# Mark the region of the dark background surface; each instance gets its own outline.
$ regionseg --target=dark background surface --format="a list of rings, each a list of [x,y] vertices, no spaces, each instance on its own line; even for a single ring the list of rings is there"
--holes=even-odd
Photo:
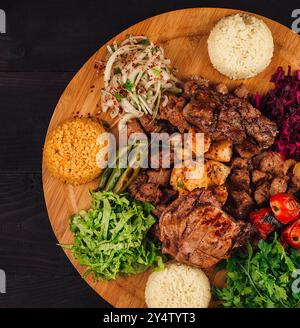
[[[92,54],[106,41],[130,25],[154,15],[171,10],[190,7],[220,7],[242,9],[263,15],[290,27],[292,22],[291,12],[300,5],[293,1],[264,0],[256,1],[242,1],[136,0],[124,0],[119,2],[111,0],[83,1],[10,1],[0,1],[0,8],[6,10],[7,26],[7,33],[0,35],[0,269],[5,270],[7,278],[7,294],[0,294],[0,307],[103,307],[109,305],[96,294],[84,281],[70,263],[64,253],[57,245],[48,218],[43,196],[41,177],[41,163],[42,147],[47,127],[54,108],[62,92],[75,73]]]

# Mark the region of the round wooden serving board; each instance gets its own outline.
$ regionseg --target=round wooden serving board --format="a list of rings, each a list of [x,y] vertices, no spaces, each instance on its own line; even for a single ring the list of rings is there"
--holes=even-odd
[[[160,45],[165,49],[166,57],[171,59],[172,64],[178,68],[178,77],[185,77],[196,75],[200,75],[214,82],[224,82],[230,87],[237,86],[242,81],[232,81],[219,73],[211,66],[207,50],[207,39],[210,31],[218,20],[226,15],[237,13],[238,10],[206,8],[199,8],[175,11],[152,17],[133,26],[124,31],[104,45],[90,58],[74,77],[63,93],[56,107],[51,120],[48,132],[62,122],[73,117],[76,112],[85,116],[89,113],[95,115],[100,109],[100,90],[103,85],[103,78],[95,68],[95,61],[104,59],[106,54],[106,46],[115,40],[121,41],[129,34],[138,35],[142,34],[147,36],[154,42]],[[78,210],[89,208],[90,203],[89,188],[96,187],[97,181],[78,187],[61,183],[50,175],[47,169],[43,164],[43,186],[48,213],[56,237],[61,244],[67,244],[72,242],[72,235],[69,230],[69,217]],[[272,86],[269,82],[272,74],[278,66],[283,66],[286,70],[289,64],[295,69],[300,67],[300,37],[287,28],[269,19],[258,16],[265,21],[273,34],[275,46],[274,56],[271,63],[267,69],[256,77],[248,80],[243,81],[252,92],[264,93]],[[109,303],[116,307],[145,307],[144,296],[144,288],[149,272],[133,276],[120,278],[115,281],[95,283],[90,275],[85,280],[90,286]],[[70,256],[70,252],[66,249],[66,254],[80,274],[84,273],[84,268]],[[219,280],[211,274],[211,279]]]

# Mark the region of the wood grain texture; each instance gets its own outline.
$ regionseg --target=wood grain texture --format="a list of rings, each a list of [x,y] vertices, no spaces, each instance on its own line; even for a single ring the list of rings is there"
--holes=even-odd
[[[110,41],[123,39],[128,34],[144,34],[165,48],[166,55],[179,70],[179,77],[187,77],[191,75],[201,75],[209,79],[213,82],[224,82],[230,87],[236,86],[242,81],[231,81],[213,69],[209,61],[206,44],[209,32],[216,22],[224,16],[236,12],[235,10],[198,8],[176,11],[153,17],[137,24],[124,31]],[[56,107],[49,126],[49,131],[60,123],[72,117],[77,110],[81,115],[94,114],[99,110],[98,104],[102,85],[102,78],[94,68],[94,61],[104,59],[106,52],[106,44],[89,59],[76,75],[65,90]],[[43,185],[46,203],[51,223],[55,234],[60,243],[71,243],[72,235],[69,230],[68,220],[70,215],[82,208],[89,208],[89,200],[88,189],[96,185],[96,181],[86,185],[78,187],[63,184],[51,177],[46,167],[43,165]],[[271,75],[279,65],[286,67],[290,65],[295,68],[300,66],[300,42],[298,36],[285,27],[273,21],[261,17],[267,24],[273,33],[275,44],[275,52],[272,62],[266,70],[254,78],[244,81],[248,88],[252,91],[266,92],[271,86],[269,82]],[[148,273],[126,278],[121,278],[111,282],[94,282],[89,275],[86,279],[87,283],[99,294],[111,304],[117,307],[144,307],[144,288]],[[85,269],[72,259],[68,251],[65,252],[81,275]],[[90,86],[95,85],[92,93]]]

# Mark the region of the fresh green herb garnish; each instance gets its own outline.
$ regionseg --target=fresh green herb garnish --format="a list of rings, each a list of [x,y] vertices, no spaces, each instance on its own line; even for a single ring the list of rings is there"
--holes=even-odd
[[[123,86],[129,93],[134,87],[134,83],[132,82],[128,79],[127,79]]]
[[[142,40],[141,44],[146,46],[150,45],[150,43],[149,39],[145,39],[143,40]]]
[[[183,181],[178,181],[177,184],[178,189],[179,188],[183,188],[184,186],[184,185]]]
[[[160,77],[161,73],[160,70],[159,70],[155,68],[153,68],[152,71],[154,74],[155,75],[158,77]]]
[[[226,262],[227,276],[227,287],[222,289],[215,288],[214,292],[223,303],[223,307],[248,307],[253,308],[298,307],[300,303],[300,291],[292,288],[295,278],[296,269],[300,268],[300,250],[291,250],[290,254],[285,250],[278,239],[277,233],[270,242],[260,240],[255,251],[248,242],[246,254],[240,250],[236,250]]]
[[[121,74],[121,71],[120,67],[115,67],[114,70],[114,74]]]
[[[115,48],[114,45],[110,45],[110,49],[114,52],[115,52]]]
[[[102,279],[110,280],[115,279],[120,275],[124,275],[133,274],[145,271],[148,267],[163,268],[163,262],[164,258],[160,251],[160,243],[149,236],[147,234],[151,226],[155,223],[156,219],[151,213],[153,206],[148,203],[143,203],[133,200],[125,194],[119,195],[109,192],[91,192],[92,200],[91,208],[87,211],[81,211],[74,215],[70,219],[70,229],[74,235],[74,244],[69,247],[74,258],[78,260],[80,264],[87,267],[84,276],[92,272],[95,280]]]
[[[123,99],[121,98],[125,98],[119,93],[117,93],[114,95],[118,102],[119,102]]]

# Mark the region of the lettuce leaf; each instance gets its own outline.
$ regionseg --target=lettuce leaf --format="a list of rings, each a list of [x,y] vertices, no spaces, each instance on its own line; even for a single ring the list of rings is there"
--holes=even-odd
[[[82,210],[70,218],[70,229],[74,235],[74,240],[73,244],[69,246],[73,257],[78,260],[80,264],[87,267],[84,276],[90,273],[92,273],[95,280],[103,279],[106,280],[116,279],[119,275],[125,275],[134,274],[145,271],[150,267],[157,269],[163,269],[165,257],[160,252],[161,247],[160,243],[148,234],[150,227],[156,222],[156,218],[152,214],[153,204],[138,202],[132,199],[126,194],[118,195],[111,192],[91,192],[92,201],[91,208],[87,211]]]

